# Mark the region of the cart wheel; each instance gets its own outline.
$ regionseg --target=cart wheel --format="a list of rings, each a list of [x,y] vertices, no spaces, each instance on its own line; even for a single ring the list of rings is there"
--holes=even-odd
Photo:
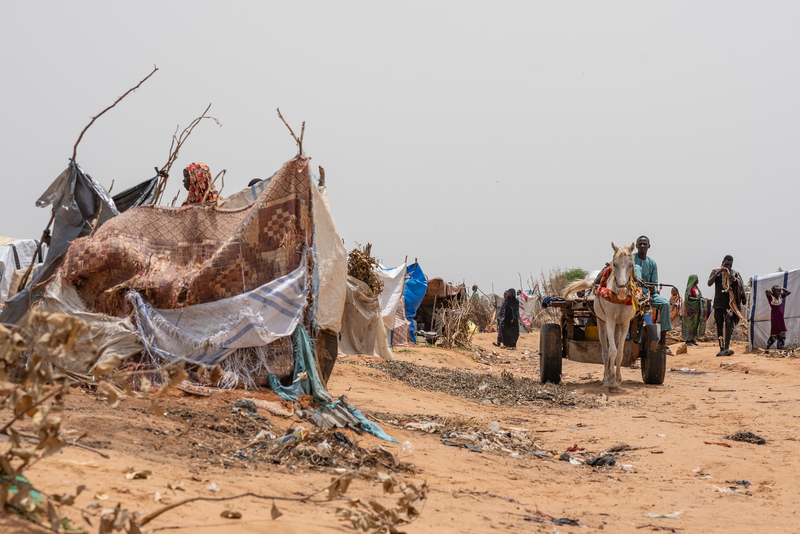
[[[657,325],[646,325],[643,330],[642,337],[642,342],[640,352],[642,361],[641,364],[641,371],[643,382],[647,384],[654,384],[658,385],[663,384],[665,378],[666,368],[666,353],[657,349],[659,340],[658,335]]]
[[[542,383],[550,382],[555,384],[559,384],[561,380],[562,366],[562,348],[561,325],[557,324],[543,324],[540,331],[540,379]]]

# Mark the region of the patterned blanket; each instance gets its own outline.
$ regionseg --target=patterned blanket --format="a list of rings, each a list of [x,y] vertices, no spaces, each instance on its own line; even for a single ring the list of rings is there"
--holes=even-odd
[[[609,266],[603,273],[596,291],[596,294],[601,298],[615,304],[630,305],[634,305],[634,297],[636,297],[636,308],[638,311],[638,302],[642,296],[642,292],[641,289],[635,286],[632,279],[629,285],[627,298],[623,300],[618,297],[617,293],[610,290],[607,286],[608,280],[614,270]]]
[[[175,208],[144,206],[134,208],[106,222],[94,236],[75,240],[66,255],[61,270],[62,276],[75,287],[87,306],[97,312],[120,317],[131,313],[131,304],[124,296],[132,289],[154,308],[171,309],[214,301],[245,293],[292,272],[302,263],[302,251],[311,244],[313,231],[310,200],[310,185],[307,160],[299,155],[285,164],[272,178],[252,204],[237,209],[225,209],[212,203]]]

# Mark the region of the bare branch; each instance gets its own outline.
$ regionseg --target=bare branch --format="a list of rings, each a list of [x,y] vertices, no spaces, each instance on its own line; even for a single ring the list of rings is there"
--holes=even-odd
[[[284,123],[289,130],[291,135],[297,143],[298,147],[302,147],[302,141],[299,139],[297,137],[282,115],[278,107],[277,109],[277,113],[280,118]]]
[[[205,203],[206,199],[208,196],[217,179],[221,176],[223,177],[222,182],[224,187],[224,176],[226,172],[226,169],[222,169],[224,170],[220,171],[211,183],[205,193],[203,198],[201,202],[201,204]]]
[[[130,93],[138,88],[158,70],[158,68],[154,66],[154,70],[134,87],[130,89],[116,100],[113,104],[102,111],[92,119],[88,125],[82,130],[74,146],[72,160],[75,161],[77,148],[84,134],[95,121],[95,120],[114,107],[124,98]]]
[[[158,173],[162,178],[158,184],[153,204],[155,205],[159,204],[164,193],[171,168],[174,163],[177,159],[180,149],[194,129],[203,119],[211,119],[219,126],[221,126],[220,121],[214,117],[205,115],[209,110],[212,104],[210,103],[201,115],[193,120],[181,133],[178,137],[177,133],[180,125],[177,126],[174,134],[173,134],[167,162]]]
[[[168,505],[153,512],[142,518],[138,523],[139,526],[144,526],[157,517],[168,511],[180,506],[196,501],[224,501],[237,499],[250,496],[258,499],[292,501],[307,501],[312,497],[335,486],[338,481],[344,477],[352,477],[352,474],[345,474],[334,480],[331,484],[308,495],[296,497],[270,496],[251,492],[247,492],[230,496],[221,496],[217,497],[205,496],[199,496],[191,497],[175,503]]]

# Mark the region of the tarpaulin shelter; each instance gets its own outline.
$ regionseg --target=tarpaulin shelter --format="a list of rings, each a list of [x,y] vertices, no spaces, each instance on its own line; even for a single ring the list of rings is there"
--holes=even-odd
[[[424,325],[429,331],[433,330],[437,331],[441,328],[441,324],[437,324],[434,318],[434,308],[444,307],[448,307],[455,298],[460,295],[466,298],[466,290],[464,284],[456,285],[446,282],[441,278],[433,278],[428,280],[426,291],[418,309],[415,318],[418,325]]]
[[[316,356],[335,343],[344,305],[346,257],[323,195],[313,182],[304,155],[289,160],[256,195],[239,194],[239,204],[228,208],[211,203],[174,208],[150,205],[136,207],[108,220],[90,237],[77,238],[66,250],[60,268],[34,299],[41,300],[49,290],[50,304],[65,307],[72,301],[82,312],[116,320],[115,327],[136,334],[143,353],[157,364],[178,361],[207,365],[220,364],[230,379],[227,384],[265,385],[269,375],[290,379],[295,363],[290,335],[299,327],[314,333],[319,345]],[[104,340],[104,327],[92,331],[97,346],[105,347],[103,356],[129,356]],[[54,254],[57,232],[48,259]],[[131,315],[134,320],[129,326],[124,323]],[[57,213],[56,228],[63,226]],[[70,170],[80,170],[71,162]]]
[[[121,213],[126,211],[131,208],[143,205],[153,204],[157,187],[160,176],[156,176],[121,192],[112,197],[117,210]]]
[[[376,295],[366,283],[352,276],[348,276],[346,297],[342,320],[342,325],[339,346],[339,351],[346,355],[370,355],[388,359],[394,359],[392,354],[380,304],[380,295]]]
[[[43,294],[41,282],[50,279],[60,265],[64,255],[76,239],[87,236],[95,229],[119,213],[105,188],[85,173],[75,161],[70,160],[67,168],[56,179],[36,202],[37,207],[53,206],[53,226],[49,248],[42,267],[38,269],[27,286],[7,301],[0,317],[0,323],[17,323],[27,314],[29,302],[39,300]],[[39,292],[31,297],[29,287]]]
[[[2,304],[8,299],[10,286],[15,271],[25,270],[32,264],[37,265],[42,264],[47,253],[47,245],[43,244],[39,247],[39,241],[35,239],[17,239],[0,237],[0,304]]]
[[[752,281],[750,303],[749,344],[750,348],[766,348],[771,328],[771,308],[765,292],[775,285],[779,285],[789,290],[792,294],[784,300],[782,305],[787,332],[786,337],[786,345],[800,344],[800,269],[754,276]]]
[[[409,265],[406,270],[406,274],[405,287],[403,295],[403,303],[405,310],[405,317],[409,322],[409,335],[412,342],[415,338],[416,330],[416,324],[415,317],[419,307],[426,293],[428,283],[427,278],[417,261],[413,265]]]

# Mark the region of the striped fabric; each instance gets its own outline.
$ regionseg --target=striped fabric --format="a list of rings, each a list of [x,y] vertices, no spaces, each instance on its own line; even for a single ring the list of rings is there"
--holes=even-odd
[[[134,308],[138,330],[146,351],[152,356],[168,360],[182,359],[205,365],[217,364],[237,349],[264,346],[282,337],[291,335],[302,318],[310,285],[307,272],[307,265],[304,260],[297,269],[252,291],[216,301],[174,309],[156,309],[142,299],[138,293],[131,291],[127,296]]]

